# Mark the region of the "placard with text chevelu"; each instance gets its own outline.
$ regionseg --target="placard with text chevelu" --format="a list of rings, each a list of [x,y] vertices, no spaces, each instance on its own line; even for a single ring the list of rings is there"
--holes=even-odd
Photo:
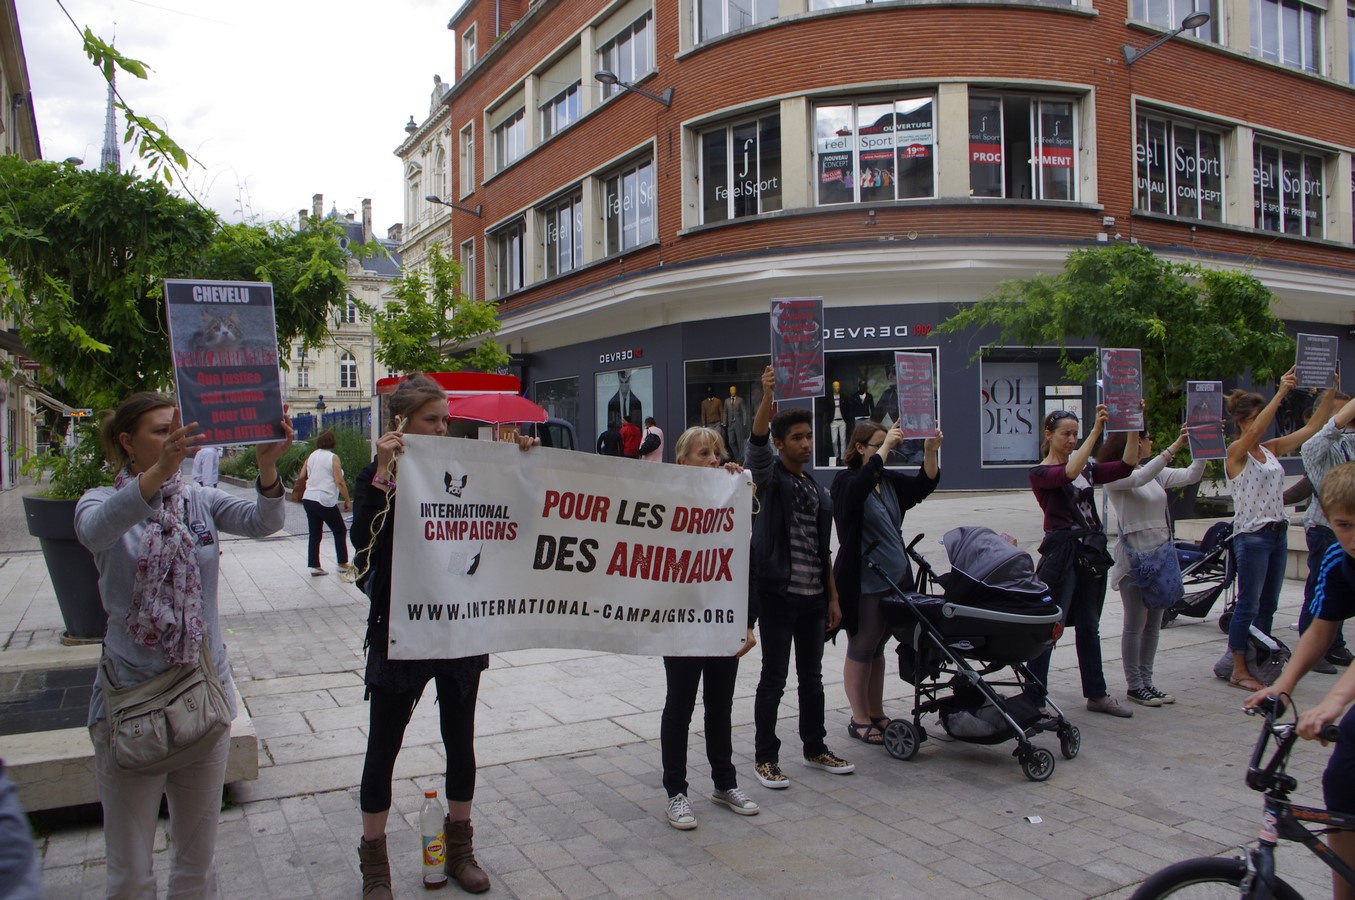
[[[283,412],[272,285],[268,283],[228,282],[166,279],[165,284],[166,308],[179,408],[184,423],[197,422],[208,444],[237,445],[283,440],[285,436],[281,426]]]

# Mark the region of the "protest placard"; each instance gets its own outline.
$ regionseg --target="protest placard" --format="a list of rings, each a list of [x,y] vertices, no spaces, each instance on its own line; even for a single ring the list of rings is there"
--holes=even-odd
[[[1102,396],[1110,416],[1105,432],[1138,432],[1144,428],[1144,418],[1142,405],[1143,387],[1140,350],[1136,349],[1118,349],[1102,348],[1101,353],[1101,374]]]
[[[178,403],[183,423],[197,422],[208,443],[223,446],[285,440],[275,318],[272,284],[166,279],[165,299]]]
[[[669,466],[542,448],[524,452],[505,444],[408,435],[398,467],[399,492],[395,510],[389,656],[396,659],[448,658],[526,648],[571,648],[646,655],[727,656],[741,648],[746,628],[752,491],[748,475],[701,467]]]
[[[823,297],[809,298],[781,298],[771,300],[771,361],[776,377],[774,396],[776,401],[822,397],[825,393],[825,371],[823,345]]]
[[[1225,458],[1226,454],[1223,426],[1224,401],[1222,381],[1186,381],[1186,420],[1189,450],[1192,458],[1207,460]]]
[[[1295,372],[1298,388],[1324,390],[1332,386],[1338,365],[1339,339],[1334,336],[1299,333],[1297,337]]]
[[[905,438],[923,438],[934,437],[937,431],[936,388],[932,355],[928,353],[894,352],[894,358],[896,371],[899,408],[898,426]]]

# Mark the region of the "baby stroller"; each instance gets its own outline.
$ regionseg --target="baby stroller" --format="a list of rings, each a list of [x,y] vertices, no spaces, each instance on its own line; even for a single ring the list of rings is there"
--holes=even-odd
[[[1235,598],[1236,567],[1232,550],[1232,525],[1228,522],[1218,522],[1209,527],[1199,542],[1175,541],[1177,556],[1180,563],[1185,594],[1179,601],[1164,612],[1162,625],[1166,626],[1179,616],[1203,619],[1209,612],[1220,595],[1225,597],[1224,607],[1218,622],[1220,629],[1226,633],[1231,619]]]
[[[1035,577],[1032,558],[986,527],[960,527],[947,533],[943,542],[953,570],[939,577],[916,548],[920,535],[905,549],[918,568],[918,593],[902,593],[872,559],[866,564],[895,589],[882,606],[893,636],[899,641],[900,677],[915,686],[912,719],[891,720],[884,730],[884,747],[895,759],[910,760],[928,736],[920,721],[924,714],[937,713],[943,728],[956,740],[989,745],[1016,740],[1014,754],[1028,779],[1042,782],[1051,776],[1055,763],[1052,752],[1034,745],[1030,739],[1039,731],[1056,731],[1064,758],[1073,759],[1080,749],[1080,732],[1047,697],[1048,718],[1020,689],[1040,683],[1026,666],[1052,645],[1062,633],[1063,612],[1052,599],[1047,586]],[[925,593],[932,584],[941,584],[943,596]],[[1008,697],[999,692],[1006,687],[1019,689]]]

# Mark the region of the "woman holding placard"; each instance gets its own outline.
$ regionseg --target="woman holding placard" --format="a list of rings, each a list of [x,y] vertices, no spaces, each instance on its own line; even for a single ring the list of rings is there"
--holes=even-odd
[[[1224,471],[1234,503],[1233,549],[1238,569],[1237,601],[1229,628],[1228,646],[1234,661],[1228,684],[1253,693],[1264,688],[1248,670],[1246,659],[1251,625],[1269,635],[1286,569],[1288,520],[1283,502],[1285,472],[1277,457],[1295,451],[1328,420],[1334,403],[1334,389],[1328,389],[1307,425],[1289,434],[1264,441],[1282,401],[1298,384],[1294,367],[1283,375],[1276,393],[1268,402],[1259,394],[1236,389],[1227,395],[1226,408],[1240,434],[1228,447]]]
[[[1130,476],[1107,484],[1107,492],[1119,526],[1119,538],[1114,547],[1115,564],[1109,575],[1109,584],[1119,592],[1125,610],[1120,645],[1129,701],[1155,707],[1176,702],[1175,698],[1154,686],[1153,667],[1164,609],[1180,596],[1181,578],[1168,518],[1166,490],[1199,482],[1206,462],[1197,459],[1187,468],[1168,468],[1177,453],[1188,441],[1188,429],[1184,425],[1177,439],[1163,453],[1153,456],[1151,439],[1141,433],[1138,441],[1140,456],[1137,467]],[[1113,433],[1106,439],[1096,457],[1103,464],[1123,456],[1127,434]]]
[[[89,716],[98,791],[103,810],[107,864],[106,893],[109,897],[155,897],[153,855],[161,797],[168,797],[169,895],[175,897],[217,897],[214,851],[230,740],[229,729],[180,756],[167,772],[128,769],[115,750],[109,690],[135,688],[178,667],[201,666],[210,681],[223,685],[230,716],[235,714],[235,697],[217,604],[220,561],[220,531],[260,538],[281,529],[285,519],[284,494],[275,463],[292,444],[291,420],[283,418],[284,440],[257,446],[258,477],[255,497],[249,501],[184,479],[180,467],[195,448],[207,442],[195,422],[184,425],[172,399],[149,391],[126,398],[102,424],[100,436],[107,459],[119,469],[113,486],[88,490],[75,508],[76,536],[94,554],[103,604],[109,615],[100,671],[94,684]],[[116,737],[136,748],[135,736],[123,732]]]
[[[670,826],[682,831],[698,827],[687,793],[688,789],[686,762],[690,727],[698,686],[704,682],[703,695],[706,749],[715,790],[710,799],[742,816],[758,815],[759,806],[738,787],[732,756],[732,707],[739,659],[756,645],[753,628],[756,612],[752,607],[755,592],[750,591],[747,632],[741,647],[731,656],[695,657],[665,656],[666,695],[661,721],[660,737],[664,787],[668,796],[666,812]],[[720,433],[711,427],[693,426],[680,435],[675,445],[676,463],[682,465],[724,468],[731,473],[742,473],[742,467],[734,462],[722,463],[727,453]]]

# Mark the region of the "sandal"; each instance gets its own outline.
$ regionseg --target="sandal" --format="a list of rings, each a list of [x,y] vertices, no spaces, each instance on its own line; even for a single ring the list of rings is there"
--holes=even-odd
[[[1253,693],[1259,691],[1264,690],[1265,686],[1253,677],[1249,675],[1244,675],[1238,678],[1230,678],[1227,683],[1233,687]]]
[[[864,743],[877,746],[884,744],[884,735],[882,730],[874,724],[860,724],[854,721],[850,721],[848,727],[849,736]]]
[[[893,720],[889,716],[872,717],[872,724],[883,732]]]

